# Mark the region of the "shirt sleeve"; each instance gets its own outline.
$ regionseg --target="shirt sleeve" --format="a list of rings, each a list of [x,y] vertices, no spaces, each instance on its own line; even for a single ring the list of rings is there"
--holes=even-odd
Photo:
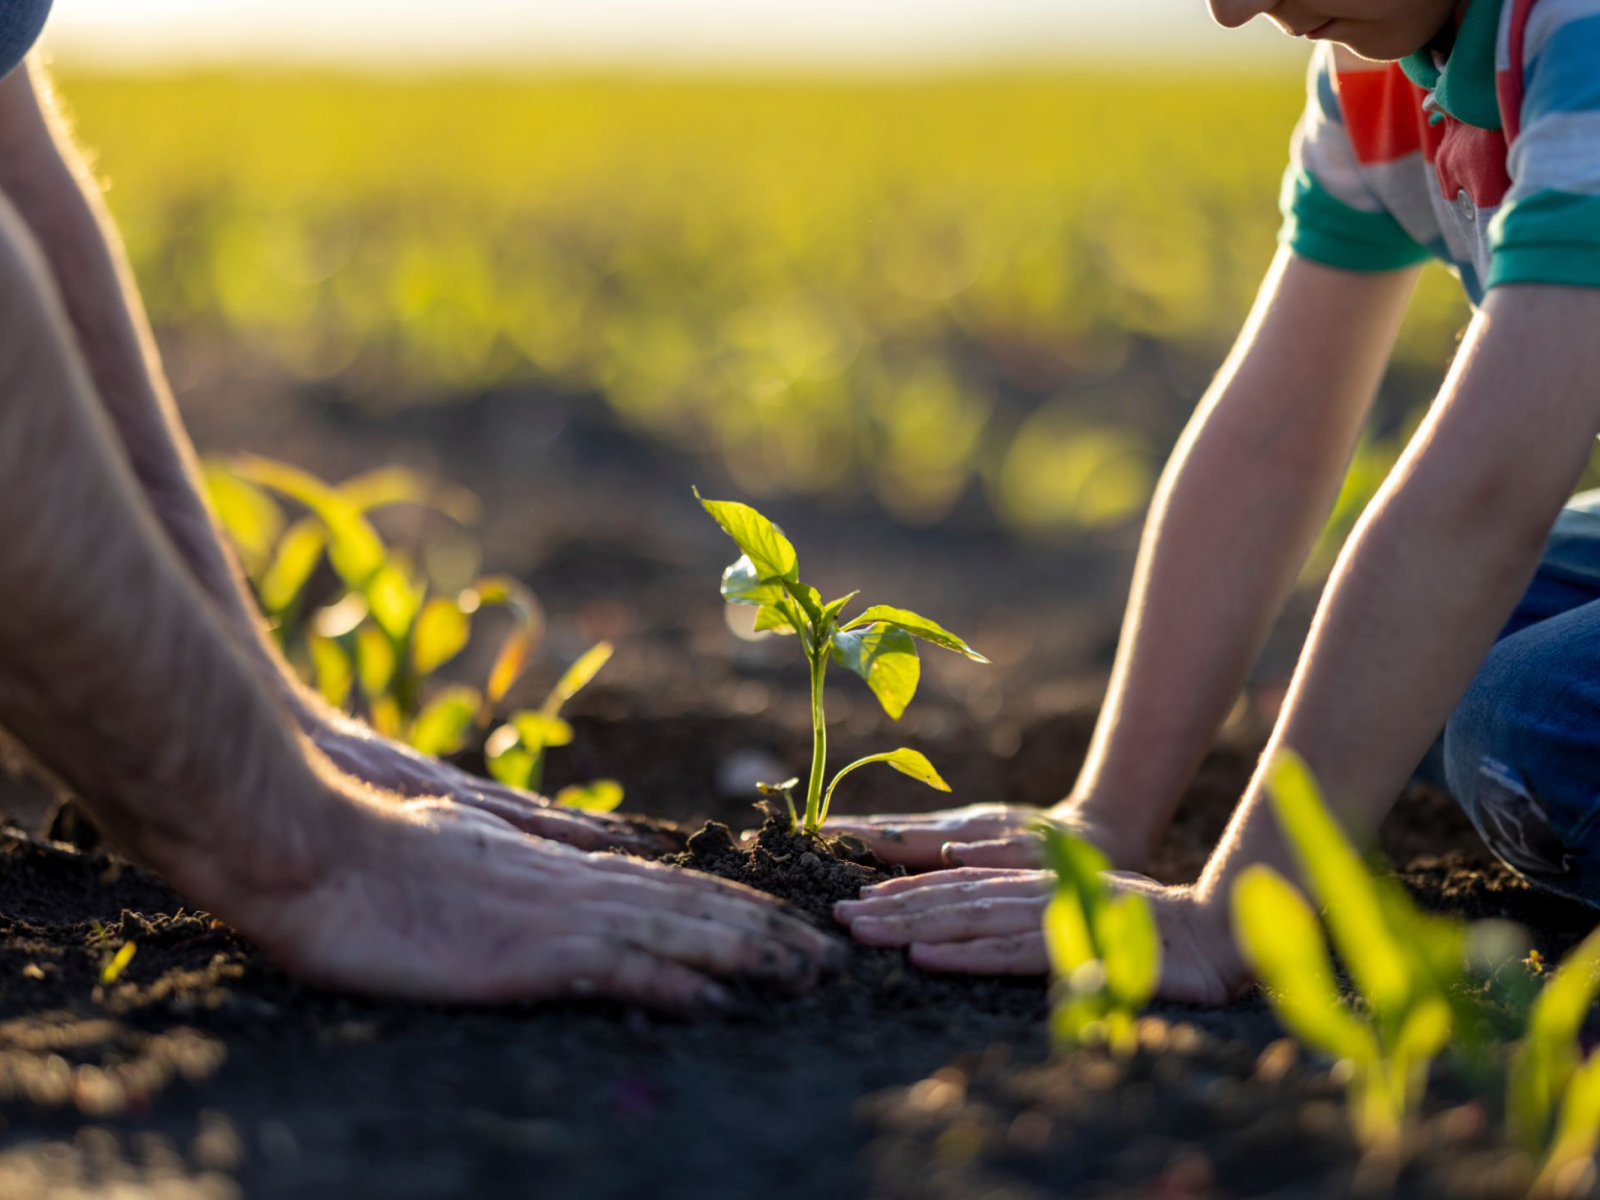
[[[1525,26],[1522,62],[1509,68],[1522,71],[1523,97],[1520,109],[1520,127],[1510,146],[1507,167],[1513,184],[1489,228],[1491,262],[1486,287],[1509,283],[1545,283],[1600,287],[1600,69],[1600,0],[1537,0]]]
[[[1324,44],[1313,56],[1307,78],[1307,104],[1292,140],[1290,162],[1283,179],[1280,200],[1283,221],[1278,240],[1303,257],[1331,266],[1362,272],[1398,270],[1425,261],[1430,253],[1407,234],[1363,179],[1338,101],[1332,46]]]

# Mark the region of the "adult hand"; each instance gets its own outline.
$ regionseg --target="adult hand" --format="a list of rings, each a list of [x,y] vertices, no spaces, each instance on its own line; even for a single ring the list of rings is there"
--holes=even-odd
[[[827,826],[830,832],[852,834],[862,839],[883,860],[916,871],[945,867],[1034,868],[1043,865],[1043,840],[1032,828],[1045,819],[1095,844],[1116,866],[1133,869],[1144,866],[1145,852],[1118,830],[1074,813],[1020,805],[976,804],[965,807],[922,814],[891,814],[860,817],[831,816]]]
[[[318,840],[315,872],[307,881],[269,890],[240,888],[232,859],[206,867],[191,854],[174,863],[171,875],[298,977],[321,986],[426,1000],[484,1002],[602,996],[682,1013],[730,1008],[734,1002],[717,977],[755,979],[793,993],[810,987],[843,957],[843,944],[754,890],[699,874],[610,854],[594,854],[528,836],[486,813],[434,800],[384,806],[349,797],[338,786],[314,811],[337,814],[336,835]]]
[[[1050,969],[1043,934],[1043,912],[1057,884],[1052,872],[1020,869],[963,868],[892,880],[863,890],[861,899],[836,904],[835,915],[857,940],[869,945],[907,947],[911,963],[929,971],[978,974],[1041,975]],[[1216,905],[1201,902],[1192,889],[1170,887],[1128,872],[1111,872],[1105,877],[1115,888],[1142,892],[1152,905],[1163,947],[1160,999],[1210,1005],[1226,1004],[1249,979],[1233,943],[1226,919],[1219,919]]]
[[[492,815],[523,832],[587,850],[614,848],[651,854],[668,848],[665,840],[653,832],[633,826],[622,818],[561,807],[541,796],[469,774],[452,765],[419,752],[346,718],[324,718],[308,725],[310,739],[340,772],[383,790],[411,798],[442,798]]]

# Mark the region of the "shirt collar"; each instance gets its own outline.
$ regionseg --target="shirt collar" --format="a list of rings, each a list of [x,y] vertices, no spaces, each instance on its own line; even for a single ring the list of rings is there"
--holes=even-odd
[[[1430,46],[1400,60],[1401,69],[1412,82],[1433,93],[1436,105],[1450,116],[1469,125],[1486,129],[1501,129],[1502,121],[1495,85],[1495,56],[1503,0],[1468,0],[1460,19],[1453,46],[1441,63]]]

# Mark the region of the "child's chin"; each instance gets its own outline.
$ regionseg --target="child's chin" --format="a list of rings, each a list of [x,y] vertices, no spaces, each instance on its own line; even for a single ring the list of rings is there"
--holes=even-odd
[[[1407,57],[1421,48],[1412,44],[1403,37],[1381,31],[1364,31],[1350,40],[1339,39],[1338,44],[1363,59],[1375,62],[1393,62]]]

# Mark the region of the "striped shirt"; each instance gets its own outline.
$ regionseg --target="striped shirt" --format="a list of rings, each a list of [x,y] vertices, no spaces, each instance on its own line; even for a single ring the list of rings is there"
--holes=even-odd
[[[1280,240],[1308,259],[1359,271],[1395,270],[1436,256],[1455,268],[1474,304],[1499,283],[1550,283],[1600,287],[1600,0],[1469,0],[1447,57],[1425,50],[1397,63],[1370,63],[1333,44],[1319,45],[1308,74],[1308,105],[1296,130],[1281,199],[1285,219]]]

